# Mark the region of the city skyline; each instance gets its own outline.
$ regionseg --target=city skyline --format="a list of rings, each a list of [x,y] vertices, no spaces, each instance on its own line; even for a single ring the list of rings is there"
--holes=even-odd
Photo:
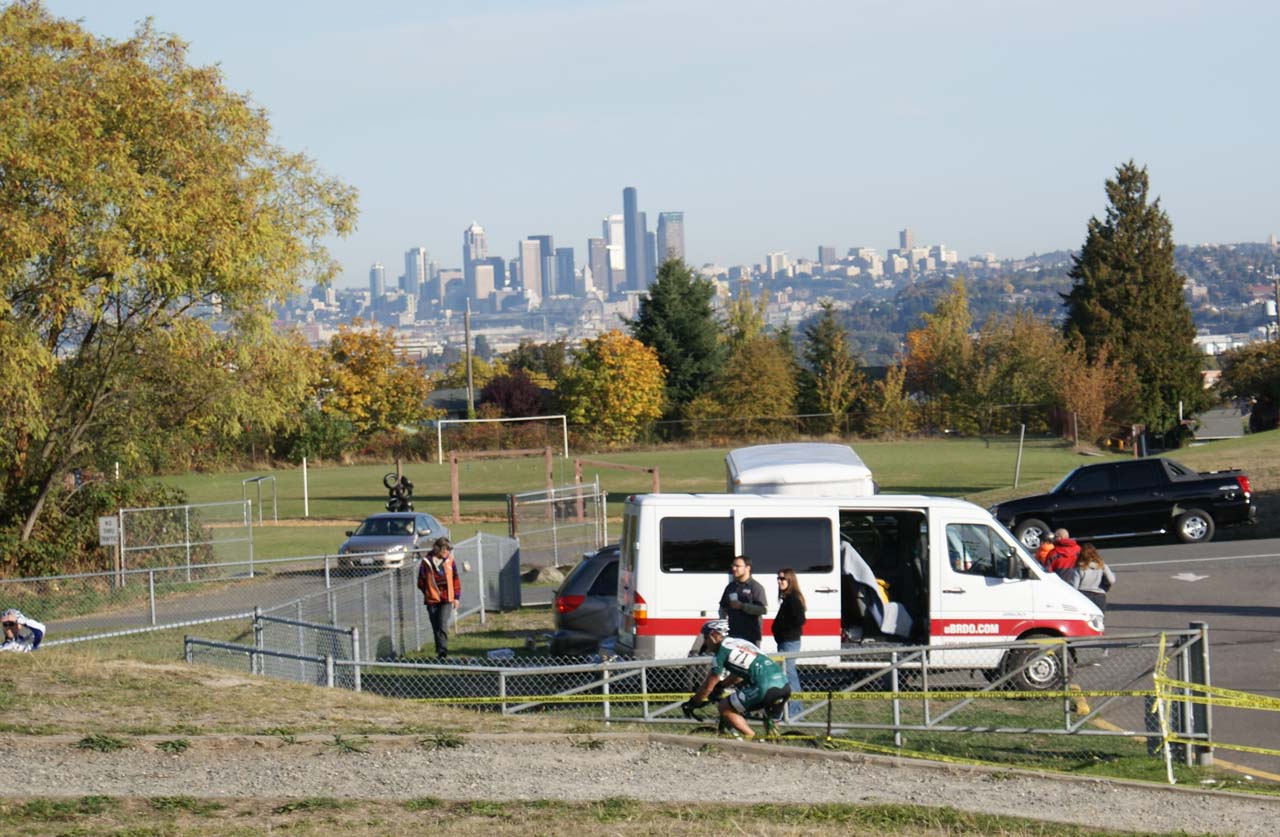
[[[1146,165],[1180,244],[1259,240],[1280,229],[1280,174],[1271,157],[1280,114],[1262,104],[1274,97],[1269,46],[1280,26],[1276,4],[1230,0],[1210,6],[1185,0],[1057,6],[1013,2],[881,4],[806,0],[782,7],[757,0],[690,4],[666,0],[486,0],[417,4],[389,0],[361,8],[334,2],[259,4],[230,0],[215,7],[158,0],[45,0],[55,15],[78,18],[95,34],[124,39],[144,16],[190,43],[193,64],[219,64],[230,88],[246,92],[269,113],[279,143],[314,158],[325,171],[361,190],[357,233],[329,245],[342,267],[339,286],[368,286],[370,264],[398,265],[407,248],[422,246],[443,265],[459,266],[458,231],[477,218],[488,234],[489,249],[510,259],[512,245],[533,231],[571,243],[582,265],[603,216],[619,213],[618,188],[635,185],[649,210],[647,233],[656,236],[657,211],[685,212],[689,263],[755,264],[772,251],[816,258],[818,246],[893,248],[898,230],[910,227],[920,241],[944,242],[966,258],[990,251],[1007,258],[1080,246],[1089,218],[1105,212],[1104,181],[1127,159]]]

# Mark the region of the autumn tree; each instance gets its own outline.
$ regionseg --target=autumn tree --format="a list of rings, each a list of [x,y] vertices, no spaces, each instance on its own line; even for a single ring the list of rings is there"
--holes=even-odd
[[[693,422],[694,435],[700,437],[761,434],[779,431],[781,421],[795,415],[796,384],[791,346],[771,336],[759,335],[741,342],[733,348],[712,388],[707,392],[691,401],[684,413],[685,418]]]
[[[1222,372],[1221,392],[1227,397],[1254,400],[1249,419],[1250,432],[1259,432],[1276,428],[1280,417],[1280,341],[1252,343],[1226,352],[1221,356]]]
[[[125,42],[98,38],[71,21],[56,19],[37,2],[18,0],[0,8],[0,347],[0,394],[6,405],[0,416],[0,529],[29,540],[64,472],[104,452],[102,426],[109,409],[123,401],[140,401],[139,358],[149,339],[188,315],[216,312],[233,325],[265,322],[269,302],[293,295],[303,281],[326,280],[334,270],[322,241],[353,228],[355,191],[319,172],[311,161],[273,144],[268,119],[246,96],[227,90],[218,69],[190,66],[183,42],[143,26]]]
[[[885,377],[868,386],[866,431],[874,435],[904,436],[915,432],[919,425],[918,406],[906,388],[906,364],[900,359],[888,367]]]
[[[607,443],[632,441],[644,426],[661,416],[663,407],[664,373],[655,351],[641,342],[618,331],[612,330],[597,338],[588,340],[574,354],[572,362],[562,378],[559,389],[561,405],[569,422],[590,438]]]
[[[358,319],[350,327],[344,326],[330,340],[326,365],[320,391],[322,408],[326,413],[346,417],[359,435],[368,435],[378,431],[394,431],[405,425],[412,425],[434,415],[425,402],[432,384],[416,365],[404,359],[398,351],[393,333],[389,328],[382,331],[365,327]]]
[[[1138,390],[1138,382],[1134,369],[1129,365],[1112,359],[1104,346],[1092,359],[1082,346],[1077,343],[1066,347],[1054,376],[1055,398],[1072,424],[1067,433],[1089,442],[1100,442],[1132,422]]]
[[[714,317],[711,304],[715,289],[710,282],[695,276],[685,264],[675,259],[662,263],[655,280],[641,300],[636,319],[629,322],[632,336],[654,351],[659,362],[666,371],[665,397],[668,410],[676,412],[679,407],[710,387],[721,368],[725,351],[720,339],[720,328]]]
[[[523,368],[515,368],[506,374],[493,377],[480,391],[479,398],[480,405],[492,405],[498,408],[496,417],[527,417],[543,415],[543,392],[531,379]]]
[[[726,306],[724,328],[721,336],[731,351],[739,345],[764,334],[766,330],[765,312],[767,305],[767,292],[763,293],[758,301],[753,301],[749,291],[744,286],[737,296],[729,300]]]
[[[539,344],[529,340],[521,340],[516,348],[504,354],[502,358],[509,370],[522,369],[536,386],[546,389],[554,389],[568,364],[569,350],[567,338],[561,338]]]
[[[1175,270],[1172,226],[1158,199],[1150,200],[1147,170],[1130,161],[1117,168],[1116,177],[1105,182],[1108,205],[1104,219],[1090,218],[1086,238],[1069,274],[1075,284],[1064,297],[1068,315],[1064,327],[1067,337],[1079,337],[1090,360],[1096,359],[1105,346],[1113,359],[1133,367],[1139,384],[1134,417],[1153,433],[1164,434],[1179,428],[1179,404],[1187,414],[1205,409],[1210,402],[1201,383],[1202,356],[1194,344],[1195,328],[1183,294],[1184,278]]]
[[[956,410],[966,415],[964,425],[984,434],[1015,430],[1021,422],[1034,432],[1047,432],[1049,409],[1055,402],[1066,344],[1059,331],[1050,321],[1025,310],[991,316],[977,332],[969,358],[969,367],[955,396]]]
[[[804,327],[800,353],[802,361],[798,382],[799,408],[804,413],[828,414],[827,426],[828,432],[837,432],[844,427],[843,418],[865,391],[865,379],[860,369],[860,365],[851,345],[848,331],[839,322],[834,305],[830,300],[823,300],[817,317]]]
[[[965,411],[959,399],[967,384],[973,354],[972,321],[963,279],[957,277],[950,287],[936,302],[932,312],[921,314],[924,326],[906,333],[906,353],[903,361],[905,386],[909,392],[918,393],[921,398],[921,418],[928,424],[938,428],[954,426],[965,422]]]

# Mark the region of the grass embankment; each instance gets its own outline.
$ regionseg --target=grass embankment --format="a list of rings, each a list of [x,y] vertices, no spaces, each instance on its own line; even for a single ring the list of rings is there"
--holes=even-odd
[[[316,797],[291,800],[206,800],[187,796],[120,799],[94,796],[67,800],[38,799],[25,802],[0,802],[0,815],[11,832],[29,835],[126,833],[133,835],[252,835],[280,831],[302,835],[360,834],[411,835],[425,834],[500,835],[609,833],[618,835],[753,834],[841,835],[856,834],[945,835],[1036,835],[1040,837],[1088,837],[1116,832],[1012,817],[961,812],[954,809],[901,805],[798,805],[764,804],[709,805],[644,803],[623,797],[579,803],[550,800],[522,801],[446,801],[426,796],[395,803]]]

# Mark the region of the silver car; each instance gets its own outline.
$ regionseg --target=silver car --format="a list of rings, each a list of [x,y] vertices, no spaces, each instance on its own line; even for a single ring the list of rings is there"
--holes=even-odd
[[[424,556],[438,537],[448,537],[449,530],[430,514],[420,512],[377,513],[365,519],[357,529],[346,532],[347,538],[339,547],[338,567],[343,568],[397,568],[403,566],[407,558]]]

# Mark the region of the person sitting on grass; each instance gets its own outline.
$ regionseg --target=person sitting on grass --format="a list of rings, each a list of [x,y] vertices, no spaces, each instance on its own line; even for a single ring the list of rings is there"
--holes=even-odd
[[[4,640],[0,647],[0,651],[7,652],[30,652],[36,650],[42,641],[45,633],[45,625],[39,621],[26,617],[19,611],[15,609],[8,609],[0,617],[0,622],[3,626]]]

